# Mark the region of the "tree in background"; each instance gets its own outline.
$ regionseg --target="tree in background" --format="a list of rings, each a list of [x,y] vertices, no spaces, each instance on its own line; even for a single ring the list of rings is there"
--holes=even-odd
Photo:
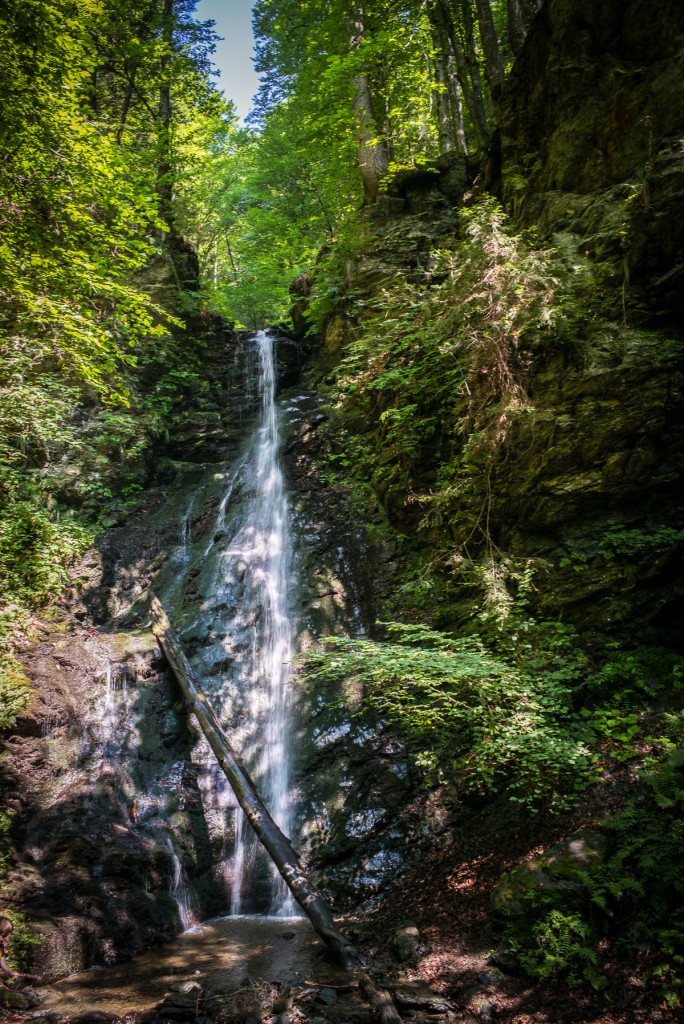
[[[139,449],[142,411],[135,390],[134,365],[145,353],[163,346],[171,310],[162,307],[143,285],[145,268],[173,249],[177,183],[190,156],[190,121],[220,119],[224,108],[208,77],[211,30],[192,21],[193,4],[185,0],[81,0],[7,0],[0,15],[0,226],[0,581],[6,599],[41,600],[59,583],[64,564],[87,539],[87,531],[60,502],[68,489],[68,503],[76,510],[107,490],[96,467],[88,474],[76,468],[108,459],[110,451],[123,460]],[[94,421],[101,425],[96,440],[91,434]]]
[[[249,129],[232,129],[205,142],[204,154],[196,159],[202,215],[188,214],[181,225],[200,253],[204,289],[222,315],[252,327],[280,319],[288,313],[288,282],[311,267],[321,246],[336,239],[353,220],[360,203],[373,204],[396,169],[444,157],[458,167],[465,183],[468,156],[478,158],[488,147],[495,122],[497,97],[507,68],[534,9],[500,0],[340,0],[257,0],[253,9],[260,85]]]

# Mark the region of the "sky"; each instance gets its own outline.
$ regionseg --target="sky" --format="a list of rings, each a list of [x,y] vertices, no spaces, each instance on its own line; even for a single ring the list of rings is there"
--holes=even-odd
[[[251,101],[258,88],[258,79],[252,63],[254,42],[251,24],[251,13],[253,0],[199,0],[194,17],[202,21],[211,19],[216,22],[216,32],[225,39],[217,43],[213,61],[221,73],[216,82],[226,97],[233,100],[239,117],[244,119],[251,107]]]

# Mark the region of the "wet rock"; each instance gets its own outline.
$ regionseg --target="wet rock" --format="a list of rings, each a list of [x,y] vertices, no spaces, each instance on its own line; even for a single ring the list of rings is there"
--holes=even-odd
[[[320,989],[317,997],[319,1001],[328,1006],[332,1006],[336,1004],[337,1000],[337,994],[335,990],[327,987],[324,987]]]
[[[420,942],[420,935],[416,926],[410,922],[396,929],[393,935],[390,943],[392,951],[399,960],[403,962],[415,956]]]
[[[175,992],[166,993],[163,1000],[154,1008],[162,1017],[178,1024],[185,1024],[185,1022],[195,1022],[198,1013],[201,994],[201,989],[185,993]]]
[[[182,995],[197,994],[202,993],[202,986],[198,981],[184,981],[173,987],[173,991]]]
[[[444,1015],[453,1009],[452,1005],[439,994],[434,992],[422,983],[414,983],[400,986],[392,989],[392,998],[400,1009],[415,1010],[422,1010],[435,1015]]]
[[[122,1024],[121,1018],[114,1014],[101,1011],[86,1011],[67,1018],[68,1024]]]

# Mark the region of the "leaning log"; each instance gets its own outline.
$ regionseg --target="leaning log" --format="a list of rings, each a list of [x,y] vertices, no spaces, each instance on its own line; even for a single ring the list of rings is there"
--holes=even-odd
[[[284,835],[270,815],[240,757],[234,750],[206,698],[181,647],[172,630],[170,622],[159,600],[152,594],[150,600],[153,631],[159,642],[162,650],[180,685],[190,709],[194,714],[253,829],[316,932],[345,969],[353,972],[359,982],[359,986],[381,1024],[403,1024],[387,990],[378,987],[372,978],[363,968],[363,962],[351,943],[337,928],[328,905],[309,880],[289,839]]]
[[[151,595],[152,629],[180,685],[186,699],[230,784],[241,807],[260,841],[270,856],[297,902],[311,922],[314,929],[344,968],[349,969],[360,966],[361,961],[352,944],[337,928],[328,905],[309,880],[289,839],[284,835],[267,810],[241,758],[234,750],[207,700],[179,643],[174,636],[169,620],[159,600]]]

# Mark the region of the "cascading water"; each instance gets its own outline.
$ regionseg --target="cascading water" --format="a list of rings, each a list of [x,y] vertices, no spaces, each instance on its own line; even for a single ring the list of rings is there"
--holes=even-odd
[[[183,868],[170,838],[167,838],[167,844],[172,864],[172,873],[169,890],[170,894],[177,904],[179,917],[184,931],[188,930],[198,923],[192,908],[192,899]]]
[[[211,619],[210,635],[192,659],[235,743],[246,762],[276,823],[288,835],[291,825],[287,741],[287,692],[292,654],[292,632],[287,603],[291,559],[287,501],[279,461],[280,433],[275,399],[276,381],[273,340],[267,332],[258,332],[252,341],[258,356],[259,421],[235,472],[226,474],[226,489],[202,553],[201,591],[211,595],[205,615]],[[277,916],[290,916],[296,908],[282,879],[264,859],[226,781],[207,746],[202,743],[197,759],[201,769],[200,783],[206,818],[214,822],[223,846],[220,872],[225,882],[232,915],[256,908]]]
[[[257,419],[253,429],[231,463],[219,464],[197,475],[197,485],[179,510],[178,529],[157,588],[178,624],[179,635],[209,699],[251,773],[268,808],[281,829],[289,836],[291,825],[287,738],[287,694],[292,654],[292,630],[288,609],[292,558],[286,494],[278,457],[280,439],[273,340],[265,331],[249,339],[246,394]],[[185,777],[195,778],[202,803],[202,831],[211,851],[215,878],[224,890],[224,906],[233,915],[258,912],[286,918],[297,911],[284,882],[261,849],[205,739],[194,744],[191,766],[175,749],[174,757],[147,772],[146,759],[137,755],[145,746],[157,748],[139,708],[141,681],[130,675],[126,661],[113,663],[100,652],[104,644],[95,635],[85,643],[103,667],[97,681],[98,696],[86,712],[79,769],[91,779],[93,795],[107,780],[114,815],[125,827],[167,849],[170,859],[169,892],[177,904],[180,923],[186,929],[197,922],[193,914],[202,897],[194,891],[191,869],[193,839],[181,815],[188,813]],[[163,721],[152,719],[168,735],[175,735],[174,712],[169,707]]]

